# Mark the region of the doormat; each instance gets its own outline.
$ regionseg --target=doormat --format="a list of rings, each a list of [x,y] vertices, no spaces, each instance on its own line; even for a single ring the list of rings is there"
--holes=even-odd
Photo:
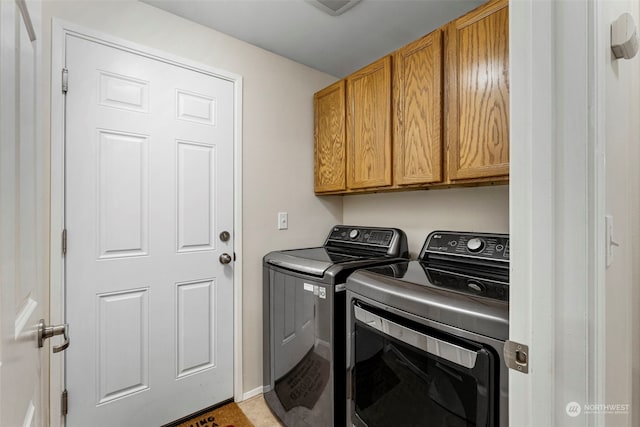
[[[223,406],[200,415],[195,416],[187,420],[175,425],[175,427],[254,427],[254,426],[234,401]]]
[[[275,390],[280,399],[282,406],[287,411],[296,406],[303,406],[309,409],[313,409],[324,389],[328,381],[330,372],[330,365],[328,360],[315,353],[312,348],[297,365],[275,384]]]

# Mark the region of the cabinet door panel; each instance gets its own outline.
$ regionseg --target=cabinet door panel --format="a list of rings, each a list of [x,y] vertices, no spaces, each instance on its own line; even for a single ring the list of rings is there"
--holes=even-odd
[[[343,79],[315,94],[314,99],[314,109],[315,121],[314,138],[315,142],[314,151],[315,156],[314,185],[316,193],[339,191],[346,189],[345,171],[346,167],[345,116],[345,84]]]
[[[394,97],[395,101],[394,130],[395,183],[399,185],[436,183],[442,181],[442,33],[440,29],[408,45],[394,54]]]
[[[379,187],[391,185],[391,57],[387,56],[377,61],[357,72],[347,78],[347,99],[348,103],[347,114],[347,153],[348,157],[347,172],[347,187],[353,189]]]
[[[448,27],[447,42],[448,93],[447,132],[449,151],[449,178],[453,180],[509,175],[509,90],[508,71],[509,65],[508,48],[508,2],[501,0],[487,5],[455,21]]]

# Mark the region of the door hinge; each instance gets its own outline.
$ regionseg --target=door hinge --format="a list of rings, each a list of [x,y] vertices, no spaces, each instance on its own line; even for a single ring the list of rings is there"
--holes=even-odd
[[[62,255],[66,255],[67,249],[67,230],[65,229],[63,229],[62,234]]]
[[[62,416],[66,416],[68,412],[68,393],[66,389],[62,392],[61,399],[61,412]]]
[[[63,68],[62,71],[62,91],[65,95],[68,91],[68,70],[67,68]]]
[[[516,370],[523,373],[528,374],[529,352],[529,348],[527,345],[507,340],[504,345],[503,354],[506,366],[511,369]]]

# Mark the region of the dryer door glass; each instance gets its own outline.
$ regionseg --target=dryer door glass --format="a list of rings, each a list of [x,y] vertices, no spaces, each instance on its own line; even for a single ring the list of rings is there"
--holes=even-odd
[[[384,427],[396,425],[420,425],[458,427],[493,425],[496,401],[493,397],[494,354],[480,346],[469,346],[465,348],[464,342],[453,337],[446,341],[446,336],[404,319],[392,319],[391,324],[385,323],[388,313],[380,313],[385,319],[373,319],[355,320],[355,363],[352,373],[353,398],[354,402],[352,418],[358,424],[370,427]]]

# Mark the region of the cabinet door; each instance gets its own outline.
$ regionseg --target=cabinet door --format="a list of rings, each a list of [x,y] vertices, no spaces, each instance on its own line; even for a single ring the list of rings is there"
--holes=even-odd
[[[447,85],[448,89],[447,110],[447,141],[449,152],[448,172],[450,180],[504,176],[509,174],[509,85],[508,68],[509,64],[508,49],[509,28],[508,17],[508,0],[497,0],[487,4],[456,20],[447,27]]]
[[[314,117],[315,121],[314,138],[315,142],[314,149],[314,188],[316,193],[340,191],[346,189],[345,171],[346,165],[345,120],[345,82],[341,80],[314,95]]]
[[[394,98],[395,102],[394,121],[394,167],[395,183],[399,185],[436,183],[442,181],[442,65],[443,61],[442,42],[442,30],[437,30],[399,50],[394,55]]]
[[[355,73],[347,77],[347,151],[348,158],[347,167],[347,187],[353,189],[361,189],[387,186],[391,185],[391,57],[387,56],[375,62]]]

